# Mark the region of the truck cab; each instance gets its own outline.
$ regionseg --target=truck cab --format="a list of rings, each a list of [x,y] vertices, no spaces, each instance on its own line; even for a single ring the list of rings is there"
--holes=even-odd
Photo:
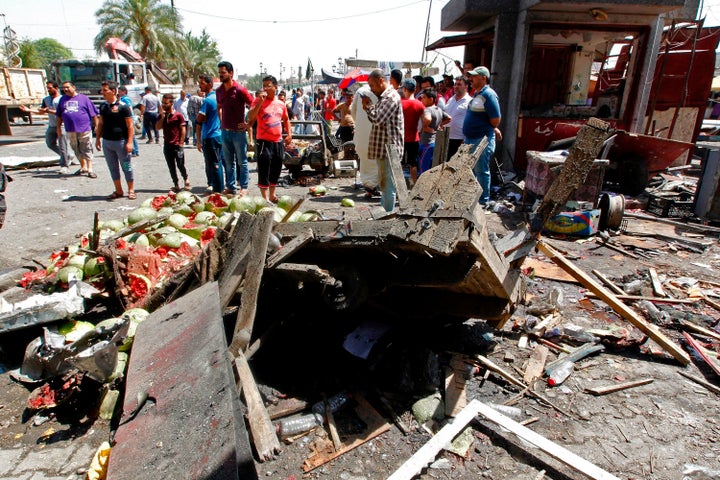
[[[74,83],[78,92],[88,96],[97,106],[105,100],[100,93],[101,83],[105,81],[114,81],[121,85],[125,85],[128,90],[128,94],[134,105],[140,104],[141,95],[148,84],[148,72],[145,63],[139,62],[129,62],[121,60],[72,60],[60,60],[52,62],[52,72],[55,79],[60,84],[69,81]]]

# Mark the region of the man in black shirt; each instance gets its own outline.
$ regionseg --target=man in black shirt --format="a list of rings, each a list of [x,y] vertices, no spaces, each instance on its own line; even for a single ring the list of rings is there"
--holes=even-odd
[[[100,151],[102,138],[102,150],[115,187],[114,192],[109,196],[108,200],[124,197],[120,174],[120,168],[123,171],[128,189],[128,199],[133,200],[137,198],[134,189],[134,173],[132,167],[131,155],[133,147],[134,128],[132,118],[132,112],[128,105],[118,99],[117,92],[117,84],[112,81],[102,82],[101,92],[106,101],[99,108],[99,121],[96,128],[96,149]]]

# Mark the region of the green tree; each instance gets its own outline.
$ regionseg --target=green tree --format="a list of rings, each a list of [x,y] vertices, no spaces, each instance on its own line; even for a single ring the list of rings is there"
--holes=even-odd
[[[94,47],[98,53],[103,53],[104,45],[108,38],[116,37],[121,39],[133,47],[145,60],[160,62],[167,59],[181,58],[184,47],[182,43],[182,19],[170,5],[162,5],[159,0],[106,0],[102,7],[95,12],[100,30],[94,40]]]
[[[196,80],[200,74],[217,72],[217,64],[220,60],[220,53],[216,41],[209,36],[204,28],[199,36],[194,36],[191,31],[186,33],[184,40],[186,51],[183,62],[184,66],[184,77]]]
[[[40,58],[42,66],[47,69],[51,65],[52,61],[57,60],[70,59],[74,58],[73,52],[57,40],[50,38],[42,38],[34,41],[34,45]]]
[[[22,60],[22,66],[25,68],[42,68],[43,66],[41,62],[40,56],[33,40],[25,38],[19,44],[19,50],[18,55]]]

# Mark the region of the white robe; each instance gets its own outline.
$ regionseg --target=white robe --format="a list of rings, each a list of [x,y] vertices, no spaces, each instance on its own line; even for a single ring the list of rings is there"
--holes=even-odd
[[[354,140],[356,152],[360,158],[359,163],[359,172],[360,182],[367,188],[374,189],[379,183],[379,176],[377,159],[368,159],[368,145],[372,124],[369,120],[365,111],[362,107],[362,99],[358,92],[361,92],[371,98],[373,104],[377,103],[378,99],[371,91],[368,85],[362,85],[355,93],[351,109],[351,114],[355,120]]]

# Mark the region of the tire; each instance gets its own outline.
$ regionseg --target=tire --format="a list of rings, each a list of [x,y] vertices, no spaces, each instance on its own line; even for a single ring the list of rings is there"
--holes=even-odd
[[[639,195],[644,191],[648,184],[648,168],[646,163],[643,159],[635,157],[627,157],[619,161],[618,172],[618,181],[621,193],[633,196]]]

